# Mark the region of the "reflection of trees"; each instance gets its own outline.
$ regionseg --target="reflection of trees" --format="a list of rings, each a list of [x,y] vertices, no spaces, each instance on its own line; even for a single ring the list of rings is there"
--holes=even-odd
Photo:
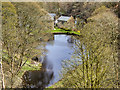
[[[35,70],[33,71],[26,71],[23,76],[23,87],[26,88],[44,88],[49,84],[51,79],[53,78],[53,71],[39,70],[41,71]]]
[[[42,61],[42,66],[41,70],[26,71],[23,76],[23,87],[26,88],[45,88],[47,85],[48,87],[48,85],[53,78],[53,74],[54,74],[52,70],[53,66],[51,65],[53,64],[48,61],[46,56],[45,55],[43,62]]]
[[[67,41],[69,43],[74,43],[74,41],[75,41],[73,37],[72,36],[68,38]]]
[[[47,44],[54,45],[54,34],[52,34],[50,39],[47,43]]]

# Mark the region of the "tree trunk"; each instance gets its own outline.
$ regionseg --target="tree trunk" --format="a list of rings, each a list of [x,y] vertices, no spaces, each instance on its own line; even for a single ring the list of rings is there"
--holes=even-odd
[[[1,78],[2,76],[1,80],[1,84],[2,86],[0,87],[5,88],[4,78],[4,74],[2,64],[2,58],[0,62],[1,70]]]

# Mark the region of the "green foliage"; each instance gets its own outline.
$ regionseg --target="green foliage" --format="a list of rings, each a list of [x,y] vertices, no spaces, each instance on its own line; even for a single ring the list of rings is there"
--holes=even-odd
[[[82,28],[83,28],[84,23],[85,23],[82,19],[78,18],[77,19],[76,29],[78,30]]]
[[[14,34],[16,33],[15,29],[17,28],[15,27],[17,22],[17,16],[16,11],[14,6],[9,2],[10,3],[2,3],[2,17],[3,15],[2,20],[3,30],[2,31],[4,44],[7,45],[9,41],[7,41],[11,39],[14,38]],[[12,34],[7,33],[7,32],[9,28],[9,32]],[[8,36],[10,37],[7,37]]]
[[[119,3],[117,2],[104,2],[103,5],[104,5],[108,8],[114,7]]]
[[[2,41],[2,47],[3,47],[2,51],[3,49],[2,54],[3,66],[3,70],[5,75],[5,85],[9,84],[8,85],[8,86],[10,85],[9,81],[11,80],[9,79],[10,80],[6,79],[7,78],[10,76],[11,77],[12,77],[12,73],[8,73],[8,72],[12,72],[14,70],[12,69],[7,65],[11,65],[9,66],[13,67],[12,62],[12,58],[10,57],[12,57],[14,52],[13,49],[17,50],[15,49],[16,45],[15,43],[16,41],[15,37],[16,35],[16,30],[17,16],[15,7],[9,2],[7,3],[2,3],[2,36],[3,40]],[[8,74],[9,76],[7,76]]]
[[[15,20],[13,21],[16,22],[16,18],[12,18],[15,16],[16,16],[16,11],[14,6],[9,2],[7,3],[2,3],[2,6],[3,10],[2,8],[3,12],[2,10],[3,18],[3,22],[2,20],[3,24],[7,23],[8,20],[7,19]],[[12,25],[14,25],[13,23]],[[9,16],[10,16],[10,17],[9,18]]]
[[[108,8],[104,7],[106,6],[101,6],[100,8],[96,9],[95,10],[93,13],[93,15],[100,13],[107,11]]]
[[[12,3],[16,6],[19,19],[20,24],[22,24],[20,28],[24,27],[26,28],[28,33],[31,35],[35,34],[34,35],[34,36],[36,39],[41,38],[47,33],[50,33],[48,32],[44,33],[46,29],[47,31],[53,29],[53,22],[54,21],[50,20],[50,17],[47,13],[47,12],[40,8],[38,4],[36,3]]]

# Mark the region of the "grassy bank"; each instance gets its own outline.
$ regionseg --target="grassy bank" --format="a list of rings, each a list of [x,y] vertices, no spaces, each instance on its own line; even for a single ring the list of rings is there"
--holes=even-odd
[[[54,28],[56,29],[51,31],[53,33],[63,33],[70,34],[81,35],[79,30],[77,33],[76,31],[68,30],[58,28]]]

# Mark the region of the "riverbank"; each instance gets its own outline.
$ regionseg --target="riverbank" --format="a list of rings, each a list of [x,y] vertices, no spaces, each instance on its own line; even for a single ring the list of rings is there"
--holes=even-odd
[[[33,60],[29,58],[29,59],[25,57],[23,57],[23,64],[22,62],[21,67],[18,62],[19,62],[19,58],[18,60],[13,60],[15,61],[11,63],[11,60],[8,58],[10,58],[9,55],[8,55],[6,50],[3,50],[2,59],[3,59],[2,64],[4,66],[3,69],[5,81],[4,79],[5,86],[6,84],[8,88],[9,87],[12,85],[14,86],[14,88],[18,87],[22,87],[22,78],[23,74],[27,71],[36,70],[41,70],[41,68],[42,64],[39,62],[33,61]],[[18,57],[20,56],[16,54],[17,58]],[[12,75],[14,73],[16,74],[12,76]],[[12,64],[12,67],[9,65]],[[11,71],[14,72],[12,73],[11,72]],[[13,81],[15,83],[12,83]],[[12,82],[11,81],[12,78]]]
[[[51,31],[51,33],[56,34],[70,34],[77,35],[81,35],[80,32],[80,30],[76,31],[69,30],[57,28],[55,28],[55,29]]]

